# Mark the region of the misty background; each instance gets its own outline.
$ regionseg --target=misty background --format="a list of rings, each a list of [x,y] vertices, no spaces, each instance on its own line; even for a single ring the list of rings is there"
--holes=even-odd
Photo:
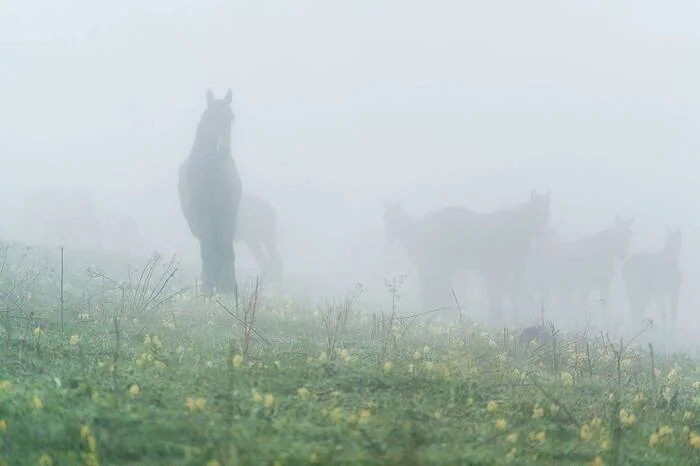
[[[700,127],[699,3],[685,1],[558,2],[554,0],[473,2],[388,0],[377,2],[157,0],[108,2],[28,0],[0,3],[0,178],[0,236],[55,247],[72,235],[75,247],[91,247],[144,257],[154,250],[178,256],[198,270],[198,245],[186,226],[177,197],[177,169],[189,153],[208,87],[220,98],[230,87],[234,94],[233,153],[246,191],[264,196],[277,210],[285,275],[316,285],[320,294],[343,291],[359,279],[381,290],[384,278],[407,268],[400,251],[385,246],[381,200],[399,200],[415,215],[449,204],[486,212],[526,200],[531,189],[552,190],[552,226],[568,239],[609,227],[615,214],[636,215],[631,251],[661,249],[667,227],[683,228],[681,317],[697,328],[695,283],[699,276],[697,176]],[[31,231],[48,218],[69,220],[80,227],[60,238],[57,230]],[[104,222],[101,233],[91,233],[84,212],[91,207]],[[242,244],[236,248],[240,268],[255,268],[251,253]],[[621,294],[618,277],[613,293]]]

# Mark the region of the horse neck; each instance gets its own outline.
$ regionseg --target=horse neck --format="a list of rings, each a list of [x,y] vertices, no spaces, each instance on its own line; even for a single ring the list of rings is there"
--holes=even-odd
[[[679,258],[680,248],[674,246],[666,242],[663,248],[659,254],[662,259],[667,262],[672,264],[676,264]]]
[[[231,147],[230,140],[224,152],[222,151],[217,146],[216,138],[212,138],[207,127],[205,116],[203,115],[198,124],[193,145],[191,151],[191,155],[215,154],[227,155],[231,155]]]

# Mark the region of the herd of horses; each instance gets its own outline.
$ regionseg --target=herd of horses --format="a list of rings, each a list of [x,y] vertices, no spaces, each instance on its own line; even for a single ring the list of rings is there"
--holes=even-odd
[[[488,292],[489,316],[495,324],[503,318],[503,300],[509,296],[514,313],[536,309],[549,309],[552,295],[562,299],[578,298],[584,306],[588,306],[591,293],[597,292],[603,304],[609,297],[617,262],[621,263],[623,280],[632,318],[642,317],[654,300],[660,308],[663,332],[675,330],[681,279],[679,261],[681,230],[667,230],[665,243],[658,251],[628,254],[634,217],[624,219],[616,215],[613,224],[607,229],[570,240],[562,240],[549,225],[551,193],[539,194],[533,190],[528,201],[516,206],[489,213],[480,213],[461,207],[446,207],[429,212],[421,218],[414,217],[398,203],[384,203],[384,221],[388,241],[399,241],[418,271],[423,309],[454,307],[451,283],[458,271],[476,271],[482,278]]]
[[[480,213],[463,207],[451,206],[432,211],[421,217],[414,216],[398,203],[384,203],[384,223],[387,242],[399,241],[418,272],[423,309],[452,305],[451,283],[458,271],[473,271],[481,276],[488,292],[490,317],[494,320],[502,319],[504,299],[508,297],[515,312],[529,306],[538,295],[546,306],[552,294],[560,298],[577,296],[586,303],[591,293],[597,291],[603,299],[608,298],[617,261],[622,262],[622,273],[627,296],[633,315],[641,315],[654,299],[661,306],[664,329],[673,329],[676,321],[681,275],[678,261],[681,244],[681,230],[668,230],[665,244],[656,252],[628,254],[634,218],[624,219],[616,216],[612,225],[607,229],[572,240],[561,240],[550,228],[551,194],[532,191],[528,200],[518,205],[488,213]],[[180,165],[178,188],[181,209],[191,232],[200,243],[202,288],[205,293],[237,293],[234,241],[245,241],[265,274],[281,280],[282,263],[277,246],[276,213],[263,198],[243,193],[241,179],[231,152],[231,135],[234,119],[231,90],[220,100],[208,89],[206,107],[198,124],[194,142],[188,158]]]

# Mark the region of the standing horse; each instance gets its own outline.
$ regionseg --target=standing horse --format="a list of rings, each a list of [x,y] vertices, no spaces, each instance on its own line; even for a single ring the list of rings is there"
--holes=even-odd
[[[599,291],[602,299],[609,299],[611,284],[614,276],[616,259],[626,260],[630,240],[632,235],[631,226],[635,217],[623,220],[616,214],[613,227],[575,240],[559,242],[555,240],[541,246],[538,254],[532,258],[531,266],[533,271],[530,283],[536,283],[544,295],[545,302],[549,304],[549,296],[552,291],[557,291],[561,295],[579,294],[583,301],[584,305],[588,304],[590,293],[595,290]]]
[[[502,299],[507,288],[512,289],[512,301],[517,306],[522,275],[532,240],[546,230],[549,219],[550,194],[539,195],[533,190],[529,201],[516,207],[485,214],[458,207],[446,207],[429,213],[420,219],[411,216],[398,204],[391,205],[385,204],[384,222],[388,241],[399,239],[403,244],[410,259],[418,268],[421,284],[422,306],[429,306],[439,302],[445,302],[452,278],[459,269],[480,271],[489,290],[489,300],[490,314],[493,319],[501,319]]]
[[[655,253],[637,253],[629,256],[623,267],[623,278],[625,285],[631,313],[635,317],[643,313],[652,300],[656,299],[661,313],[663,332],[667,334],[675,331],[677,314],[678,300],[682,279],[679,263],[679,257],[682,239],[680,230],[668,230],[663,249]]]
[[[241,181],[231,151],[231,133],[234,117],[231,107],[232,93],[230,89],[223,99],[216,99],[210,89],[207,93],[207,106],[198,124],[194,143],[189,156],[180,167],[178,188],[181,209],[192,233],[199,240],[202,265],[202,286],[205,292],[237,292],[237,285],[235,273],[235,255],[233,247],[237,218],[241,196]]]
[[[278,250],[277,229],[277,216],[273,208],[268,201],[258,196],[250,194],[244,194],[241,199],[239,210],[235,240],[246,243],[261,270],[267,276],[274,282],[280,282],[282,278],[283,268],[282,260]]]

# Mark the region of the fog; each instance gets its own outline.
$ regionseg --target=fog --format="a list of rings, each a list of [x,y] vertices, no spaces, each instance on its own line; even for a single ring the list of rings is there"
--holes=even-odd
[[[276,208],[286,274],[322,294],[338,293],[360,280],[380,295],[385,275],[410,270],[400,251],[385,246],[381,201],[398,200],[415,215],[450,204],[486,212],[526,200],[531,189],[552,191],[551,225],[569,239],[609,227],[615,214],[636,215],[631,252],[661,248],[667,227],[683,228],[681,316],[685,329],[697,328],[695,283],[700,269],[696,155],[699,149],[700,69],[697,60],[700,36],[696,23],[700,6],[690,1],[559,2],[555,0],[474,2],[359,1],[343,3],[304,0],[255,2],[185,1],[56,2],[27,0],[0,4],[0,154],[1,236],[53,246],[68,240],[49,228],[38,236],[29,231],[27,199],[44,191],[44,212],[83,212],[76,199],[89,198],[107,225],[91,237],[77,216],[71,222],[83,236],[74,247],[98,247],[144,258],[151,250],[177,255],[196,269],[199,265],[198,245],[181,214],[177,194],[177,169],[189,153],[208,87],[219,97],[233,89],[233,153],[246,191],[265,197]],[[245,246],[238,245],[239,268],[256,266]],[[97,246],[85,244],[100,235]]]

